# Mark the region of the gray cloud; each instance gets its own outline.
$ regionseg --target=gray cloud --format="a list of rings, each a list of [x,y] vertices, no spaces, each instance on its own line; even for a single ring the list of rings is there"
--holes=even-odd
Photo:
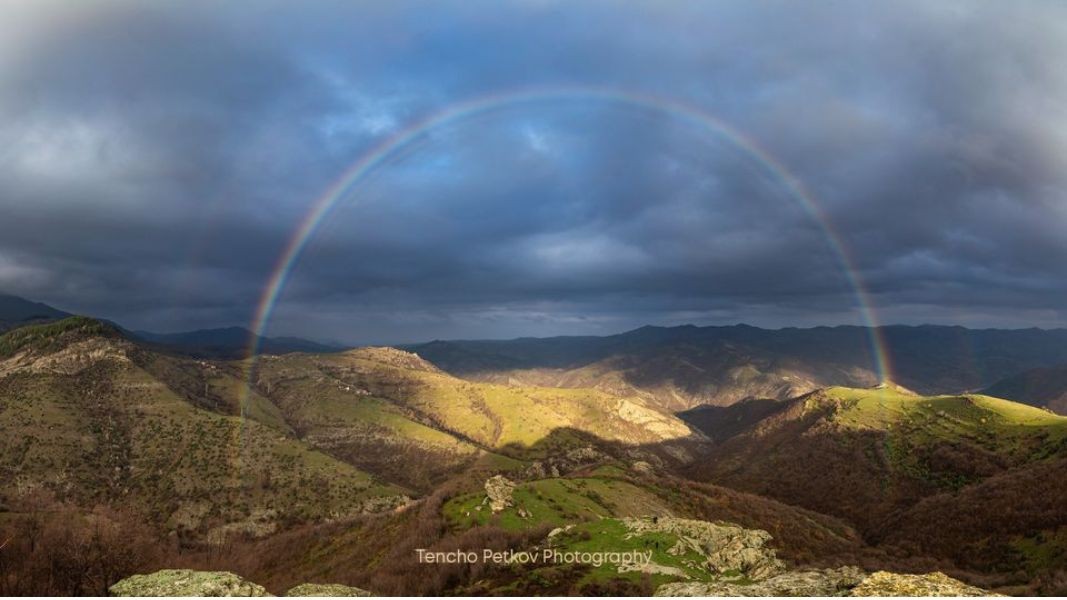
[[[408,125],[464,100],[531,86],[597,86],[671,97],[716,116],[759,142],[812,191],[885,321],[1019,326],[1067,324],[1067,70],[1067,9],[1060,2],[814,3],[801,9],[787,2],[485,2],[115,3],[11,2],[0,36],[0,289],[148,329],[165,330],[247,323],[275,262],[310,205],[356,158]],[[610,332],[647,323],[744,321],[768,325],[858,322],[855,295],[824,229],[757,160],[678,116],[585,99],[513,105],[454,122],[404,147],[347,195],[309,244],[283,294],[270,331],[353,341]]]

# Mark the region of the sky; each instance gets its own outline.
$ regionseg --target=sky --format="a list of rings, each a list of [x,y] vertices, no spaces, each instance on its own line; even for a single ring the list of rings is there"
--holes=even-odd
[[[1058,1],[866,2],[466,0],[458,1],[0,1],[0,291],[158,332],[253,324],[270,283],[308,214],[327,197],[335,200],[282,277],[264,332],[354,344],[619,332],[643,325],[747,323],[769,327],[880,323],[939,323],[981,327],[1067,327],[1067,4]],[[360,163],[372,165],[346,186],[337,184]]]

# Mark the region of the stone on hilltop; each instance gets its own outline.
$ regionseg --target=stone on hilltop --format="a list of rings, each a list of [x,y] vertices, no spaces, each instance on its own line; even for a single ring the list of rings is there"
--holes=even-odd
[[[497,513],[513,505],[512,494],[516,484],[500,474],[488,479],[485,483],[485,488],[489,501],[489,505],[493,513]]]
[[[198,596],[203,597],[232,596],[252,596],[261,597],[269,595],[263,587],[248,581],[230,572],[220,571],[211,572],[182,569],[170,569],[144,575],[134,575],[117,582],[108,589],[113,596]]]

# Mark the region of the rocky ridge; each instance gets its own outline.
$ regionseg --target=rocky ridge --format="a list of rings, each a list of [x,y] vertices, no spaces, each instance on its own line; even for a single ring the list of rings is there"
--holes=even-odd
[[[661,585],[654,594],[663,597],[778,597],[785,596],[804,597],[829,597],[838,596],[861,597],[975,597],[996,595],[982,589],[969,585],[938,572],[923,574],[900,574],[881,571],[867,575],[860,568],[848,566],[834,569],[796,571],[786,572],[764,580],[746,584],[725,581],[711,582],[680,582]]]
[[[109,591],[112,596],[169,597],[181,596],[204,597],[265,597],[270,595],[264,587],[248,581],[233,573],[222,571],[199,571],[184,569],[168,569],[149,574],[135,575],[122,580],[110,587]],[[288,597],[363,597],[374,595],[360,588],[338,584],[304,583],[290,589],[284,594]]]
[[[264,587],[246,580],[232,573],[223,571],[198,571],[183,569],[168,569],[149,574],[134,575],[117,582],[108,589],[112,596],[213,596],[229,596],[262,597],[269,595]]]
[[[746,529],[735,525],[712,523],[704,521],[663,516],[637,519],[623,519],[624,523],[634,536],[649,533],[666,533],[676,535],[678,542],[667,552],[673,555],[684,555],[688,550],[693,550],[706,557],[705,568],[714,573],[738,572],[753,580],[767,578],[785,571],[785,564],[778,559],[774,550],[766,544],[772,539],[768,532],[762,530]]]

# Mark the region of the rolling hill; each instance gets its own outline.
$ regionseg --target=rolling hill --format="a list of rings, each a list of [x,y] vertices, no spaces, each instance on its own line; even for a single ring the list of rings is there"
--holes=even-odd
[[[825,514],[837,516],[854,525],[869,544],[910,549],[918,554],[951,559],[961,566],[1006,574],[1027,567],[1031,575],[1056,569],[1026,557],[1012,548],[1035,548],[1031,552],[1041,554],[1045,544],[1059,549],[1061,529],[1067,522],[1067,513],[1061,505],[1064,461],[1067,456],[1067,419],[1039,408],[978,394],[922,397],[892,385],[877,389],[826,388],[788,402],[785,408],[755,423],[746,431],[723,441],[690,470],[694,478],[773,498]]]
[[[482,462],[488,468],[516,469],[551,453],[588,445],[590,439],[633,444],[666,442],[664,457],[681,456],[700,439],[681,420],[646,407],[640,399],[618,398],[591,390],[518,388],[472,383],[453,378],[410,354],[387,348],[323,355],[297,354],[264,357],[255,369],[255,389],[245,394],[249,363],[195,359],[136,343],[110,324],[82,317],[19,328],[0,336],[0,436],[17,441],[0,452],[4,498],[12,499],[34,488],[82,506],[123,501],[169,528],[181,527],[203,534],[220,527],[243,528],[250,519],[278,523],[312,521],[395,506],[465,468]]]
[[[620,398],[594,390],[515,387],[465,381],[446,374],[416,355],[390,348],[366,348],[335,354],[266,356],[256,368],[256,390],[271,399],[307,441],[360,464],[399,474],[408,484],[421,477],[423,488],[456,468],[488,453],[503,464],[544,457],[549,440],[556,450],[585,445],[587,435],[608,442],[639,444],[664,443],[678,455],[697,440],[692,431],[680,419],[647,406],[641,398]]]
[[[297,438],[268,400],[253,395],[243,412],[232,409],[239,382],[233,374],[207,364],[156,356],[121,336],[113,327],[91,319],[73,317],[61,321],[16,329],[0,337],[0,436],[14,443],[6,444],[0,457],[0,489],[6,504],[15,505],[29,493],[42,493],[83,507],[119,503],[167,529],[205,535],[229,529],[272,528],[280,524],[376,510],[405,502],[406,489],[383,483],[367,472],[312,448]],[[195,403],[176,379],[158,377],[161,361],[201,378]]]

